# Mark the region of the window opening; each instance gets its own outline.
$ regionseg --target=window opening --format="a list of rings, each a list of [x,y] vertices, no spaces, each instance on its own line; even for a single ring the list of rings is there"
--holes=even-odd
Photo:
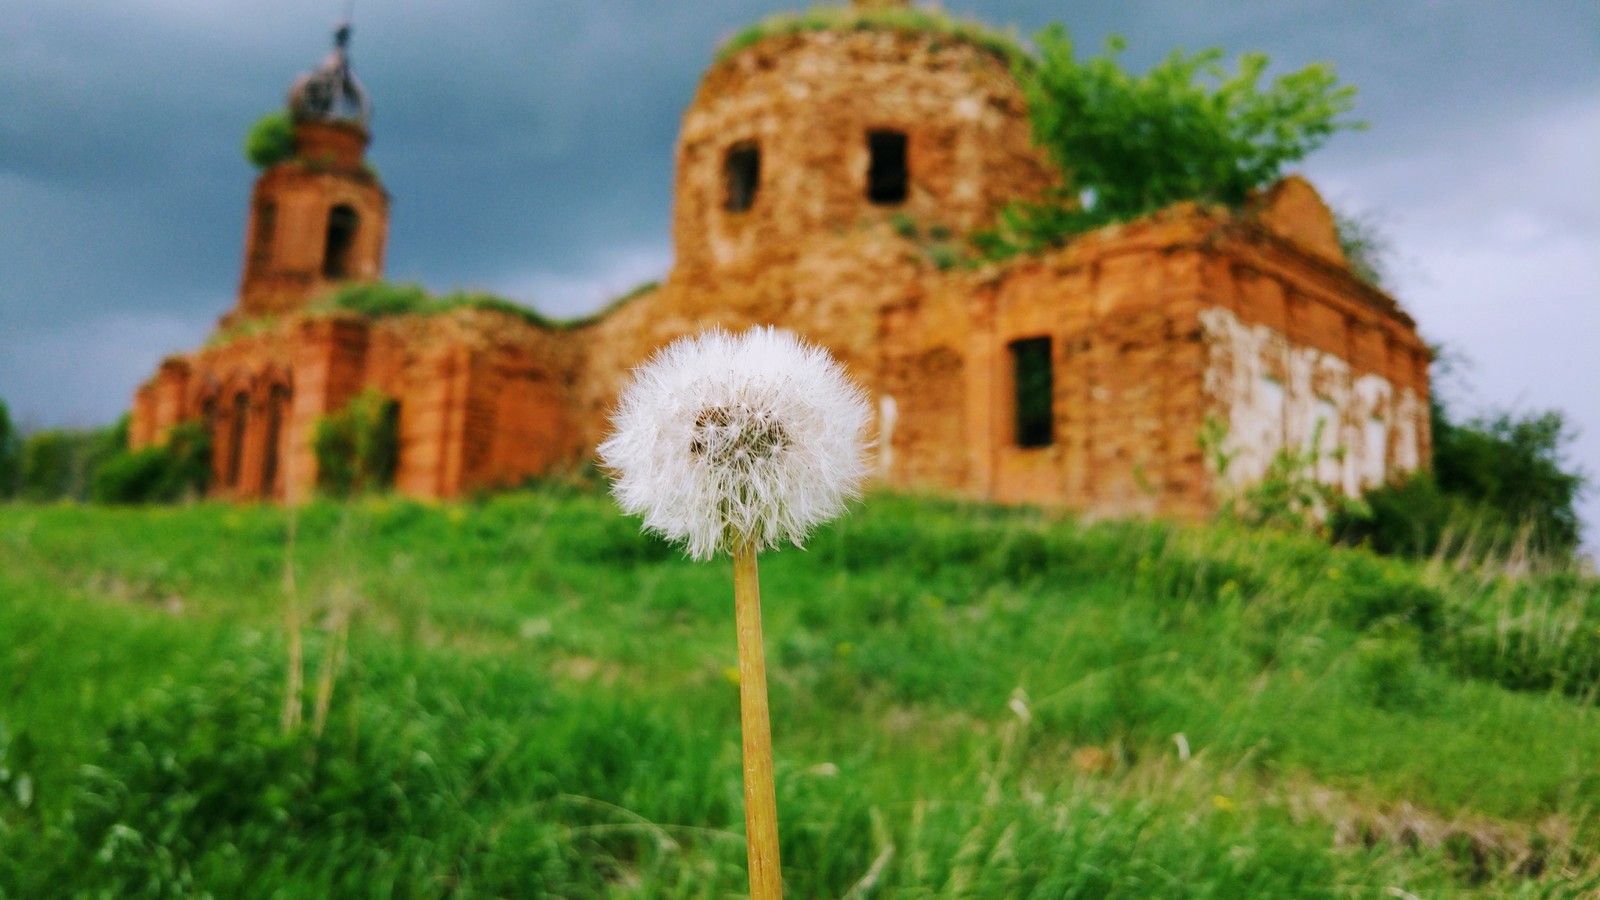
[[[234,399],[229,458],[226,483],[230,486],[238,486],[241,468],[243,446],[249,409],[249,396],[244,392],[239,392]]]
[[[752,207],[760,182],[760,148],[752,142],[741,142],[730,147],[725,158],[725,209],[731,212],[744,212]]]
[[[203,401],[201,409],[201,417],[210,448],[210,452],[208,480],[215,477],[218,467],[218,457],[222,448],[222,444],[217,427],[217,402],[214,398],[209,397]]]
[[[870,159],[867,188],[868,198],[873,204],[886,205],[898,204],[906,200],[908,191],[907,136],[902,131],[874,130],[867,133]]]
[[[330,212],[327,227],[323,268],[324,277],[332,279],[340,279],[349,277],[349,257],[359,222],[359,216],[350,205],[341,204],[334,207]]]
[[[288,388],[282,385],[276,385],[271,389],[267,410],[267,421],[265,451],[262,475],[261,491],[264,496],[274,496],[279,468],[279,447],[283,421],[289,405],[290,395]]]
[[[1010,344],[1014,373],[1015,440],[1019,447],[1030,448],[1044,447],[1052,444],[1054,439],[1053,398],[1053,369],[1051,339],[1046,336],[1015,341]]]

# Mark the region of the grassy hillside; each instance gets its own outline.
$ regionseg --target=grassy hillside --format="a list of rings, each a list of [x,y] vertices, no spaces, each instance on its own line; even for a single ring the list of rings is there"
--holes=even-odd
[[[1081,524],[1054,515],[877,495],[801,550],[767,555],[762,563],[785,882],[791,897],[1280,897],[1494,895],[1567,898],[1600,885],[1600,585],[1566,571],[1527,576],[1398,563],[1297,538],[1152,523]],[[605,497],[551,490],[438,508],[390,499],[304,508],[293,526],[279,508],[0,507],[0,897],[109,896],[739,896],[745,880],[730,564],[691,564],[617,515]],[[307,645],[302,726],[284,733],[286,564],[291,554]]]

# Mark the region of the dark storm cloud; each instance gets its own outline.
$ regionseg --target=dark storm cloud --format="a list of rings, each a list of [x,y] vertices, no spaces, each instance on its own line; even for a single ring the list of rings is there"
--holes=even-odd
[[[252,171],[241,156],[243,134],[259,115],[282,104],[289,81],[323,57],[341,2],[301,0],[268,5],[177,0],[12,0],[0,25],[0,395],[32,422],[110,420],[164,353],[193,346],[234,299]],[[1356,114],[1373,125],[1367,133],[1337,135],[1307,168],[1336,203],[1384,211],[1403,247],[1399,293],[1427,333],[1488,359],[1480,375],[1499,399],[1544,396],[1535,368],[1548,349],[1598,321],[1576,298],[1600,289],[1595,263],[1567,248],[1600,244],[1596,168],[1579,162],[1600,138],[1578,133],[1600,104],[1600,9],[1591,3],[1442,0],[1173,0],[1109,3],[972,1],[949,7],[1027,36],[1054,19],[1068,24],[1082,52],[1096,52],[1112,31],[1128,38],[1127,63],[1143,69],[1175,47],[1266,51],[1277,73],[1326,60],[1360,90]],[[669,265],[673,147],[678,121],[719,41],[784,4],[777,2],[471,1],[357,4],[352,63],[375,99],[373,160],[393,196],[388,275],[441,289],[470,286],[499,290],[563,315],[582,311]],[[1478,284],[1517,285],[1546,304],[1552,336],[1536,332],[1537,314],[1509,326],[1500,300]],[[1600,408],[1572,411],[1593,436],[1581,449],[1600,462]],[[1559,388],[1551,393],[1581,405],[1586,400]]]

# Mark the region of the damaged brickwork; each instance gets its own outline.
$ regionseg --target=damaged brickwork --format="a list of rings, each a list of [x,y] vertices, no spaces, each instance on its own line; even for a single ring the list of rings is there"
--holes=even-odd
[[[1011,503],[1059,505],[1095,514],[1207,515],[1225,487],[1259,476],[1275,451],[1320,442],[1319,477],[1352,493],[1423,464],[1428,457],[1428,350],[1395,300],[1350,274],[1328,210],[1309,183],[1291,176],[1239,212],[1184,206],[1082,236],[1059,250],[974,269],[935,265],[908,231],[961,236],[992,223],[997,207],[1061,182],[1032,142],[1023,98],[1003,59],[961,40],[886,28],[773,35],[733,54],[710,69],[684,116],[675,162],[674,267],[662,284],[585,325],[557,329],[490,309],[379,318],[307,309],[333,285],[380,277],[388,200],[355,151],[273,167],[257,183],[239,302],[213,346],[168,359],[134,399],[134,444],[158,443],[176,422],[200,417],[210,423],[219,496],[303,499],[315,485],[314,423],[369,387],[399,402],[399,491],[437,498],[519,481],[590,461],[627,372],[672,339],[713,326],[781,325],[829,348],[873,397],[878,416],[874,471],[885,485]],[[1209,418],[1225,420],[1234,461],[1222,478],[1208,469],[1198,438]],[[265,200],[281,236],[259,253]],[[315,147],[339,129],[318,125],[301,133]],[[353,232],[335,215],[341,205],[357,216]]]

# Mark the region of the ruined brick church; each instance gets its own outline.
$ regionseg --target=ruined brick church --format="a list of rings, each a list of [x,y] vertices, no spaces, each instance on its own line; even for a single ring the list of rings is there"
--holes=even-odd
[[[877,403],[876,476],[885,485],[989,500],[1063,505],[1096,514],[1205,514],[1226,485],[1257,478],[1277,450],[1321,441],[1318,477],[1352,492],[1423,464],[1429,455],[1428,350],[1397,302],[1349,271],[1327,207],[1307,182],[1290,176],[1240,212],[1180,205],[1139,221],[1090,232],[1058,250],[973,269],[943,266],[922,236],[960,237],[991,223],[998,206],[1058,184],[1061,177],[1033,144],[1023,96],[1003,58],[961,38],[883,27],[771,34],[713,64],[684,116],[676,152],[673,268],[661,284],[580,325],[559,328],[492,308],[459,307],[430,314],[371,317],[318,305],[339,284],[382,278],[389,195],[362,159],[369,137],[367,96],[350,71],[344,29],[331,56],[290,90],[297,152],[262,173],[253,191],[238,300],[207,347],[166,359],[135,396],[130,437],[136,447],[159,444],[178,422],[201,420],[211,435],[215,496],[302,500],[316,487],[315,423],[369,388],[395,401],[399,444],[395,489],[433,499],[518,482],[590,460],[607,427],[606,415],[630,369],[673,338],[715,325],[779,324],[830,348]],[[1220,477],[1204,459],[1198,435],[1211,417],[1225,421],[1233,462]]]

